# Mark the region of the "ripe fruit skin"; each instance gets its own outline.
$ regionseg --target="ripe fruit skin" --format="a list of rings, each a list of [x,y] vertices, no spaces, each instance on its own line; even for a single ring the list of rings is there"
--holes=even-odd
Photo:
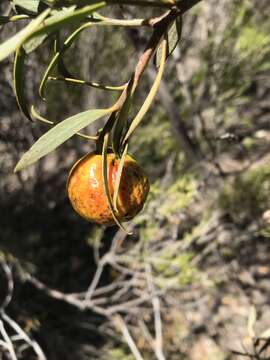
[[[67,194],[75,211],[84,218],[90,221],[107,225],[115,225],[109,206],[104,187],[102,172],[102,156],[94,153],[90,153],[77,161],[71,170],[67,182]],[[142,209],[149,191],[149,183],[148,178],[141,167],[138,164],[130,155],[126,155],[118,193],[117,214],[120,221],[127,221],[132,219]],[[113,198],[114,186],[117,176],[119,161],[112,152],[107,155],[107,161],[108,181],[111,198]]]

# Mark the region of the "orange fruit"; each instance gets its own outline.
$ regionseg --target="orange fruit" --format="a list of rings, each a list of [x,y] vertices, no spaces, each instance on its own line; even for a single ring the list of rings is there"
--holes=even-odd
[[[104,182],[102,174],[102,156],[94,153],[90,153],[77,161],[71,170],[67,182],[67,194],[75,211],[84,218],[90,221],[95,222],[100,224],[111,225],[115,224],[104,188]],[[147,176],[136,160],[129,155],[126,155],[120,182],[117,203],[117,209],[116,213],[118,218],[122,222],[130,220],[142,209],[149,191],[149,182]],[[107,162],[108,182],[111,198],[113,198],[114,188],[117,176],[118,168],[120,160],[116,158],[115,154],[109,153],[107,156]]]

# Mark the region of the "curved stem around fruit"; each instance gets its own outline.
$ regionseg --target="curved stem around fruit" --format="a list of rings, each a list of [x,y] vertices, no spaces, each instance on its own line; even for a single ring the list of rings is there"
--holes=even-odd
[[[109,187],[108,178],[108,170],[107,161],[108,147],[109,133],[106,133],[104,137],[102,152],[102,170],[103,184],[105,192],[108,202],[108,204],[114,220],[117,225],[125,232],[129,235],[133,234],[129,233],[124,227],[119,219],[113,206],[112,200]]]

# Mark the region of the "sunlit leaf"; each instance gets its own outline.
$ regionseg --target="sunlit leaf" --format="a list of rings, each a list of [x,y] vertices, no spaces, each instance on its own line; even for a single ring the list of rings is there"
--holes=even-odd
[[[175,49],[181,38],[182,28],[182,17],[178,18],[173,22],[169,28],[168,33],[168,42],[167,57],[169,57]],[[159,67],[161,62],[162,50],[162,46],[160,45],[157,51],[156,56],[156,66]]]
[[[128,144],[127,143],[121,156],[120,161],[121,162],[119,162],[117,174],[114,187],[113,202],[113,206],[116,211],[118,210],[117,207],[117,203],[119,191],[122,174],[124,165],[125,159],[127,152],[128,148]]]
[[[120,153],[123,134],[127,123],[127,120],[131,104],[131,96],[132,98],[131,91],[133,83],[134,82],[130,81],[127,90],[127,96],[125,101],[119,113],[114,126],[112,145],[114,153],[119,155]]]
[[[48,36],[47,34],[40,34],[33,37],[32,37],[23,44],[23,47],[26,53],[28,54],[30,53],[40,46]]]
[[[92,26],[97,25],[109,25],[116,26],[119,24],[112,19],[106,18],[100,18],[100,19],[96,17],[96,22],[91,21],[84,24],[76,29],[65,41],[61,48],[58,46],[53,57],[44,74],[40,84],[39,93],[42,99],[45,99],[45,92],[46,84],[50,76],[57,65],[58,65],[58,69],[62,75],[66,78],[68,78],[67,81],[72,81],[71,76],[68,72],[63,62],[63,54],[70,48],[73,43],[78,37],[82,31]],[[105,90],[110,90],[114,91],[123,90],[122,86],[118,87],[108,86],[103,86],[100,84],[94,83],[92,82],[82,81],[78,79],[77,84],[82,84],[88,85]],[[76,83],[76,79],[74,79],[73,83]],[[97,16],[97,13],[94,14]]]
[[[4,59],[19,48],[27,38],[31,36],[35,31],[42,23],[48,15],[51,9],[47,9],[42,13],[34,20],[29,23],[26,27],[6,41],[2,44],[0,46],[0,61]]]
[[[167,39],[163,39],[162,44],[162,54],[160,66],[155,80],[150,91],[145,100],[141,108],[138,113],[133,120],[125,136],[124,141],[124,142],[128,140],[131,135],[142,120],[144,116],[149,109],[158,91],[159,87],[165,67],[166,60],[167,46]]]
[[[17,102],[20,109],[25,116],[30,120],[32,120],[29,112],[27,102],[25,98],[25,94],[24,73],[24,64],[26,55],[24,49],[21,47],[16,51],[13,70],[13,80],[14,90]]]
[[[79,131],[105,115],[111,112],[111,109],[95,109],[82,112],[77,114],[64,120],[56,125],[46,133],[37,140],[34,144],[23,156],[16,166],[14,172],[19,171],[28,166],[34,163],[41,158],[54,150],[63,143]]]
[[[86,6],[77,10],[75,6],[72,6],[58,11],[54,11],[52,15],[46,20],[45,19],[48,15],[51,10],[49,9],[45,10],[43,13],[30,23],[22,30],[12,37],[0,45],[0,61],[7,57],[13,52],[27,40],[34,37],[39,36],[38,42],[43,41],[45,37],[41,39],[40,35],[49,34],[66,25],[73,24],[83,19],[88,15],[89,15],[96,10],[105,6],[107,2],[103,1],[96,1],[94,4]],[[30,47],[33,48],[33,45]]]
[[[62,56],[60,56],[58,61],[57,64],[57,69],[59,74],[64,77],[72,78],[72,76],[70,72],[68,71],[66,67]],[[59,32],[58,31],[54,44],[54,52],[55,54],[60,51],[61,51],[60,38]]]
[[[121,221],[119,220],[113,205],[110,192],[108,180],[107,158],[109,132],[107,133],[106,133],[104,137],[102,151],[102,170],[103,182],[104,188],[108,202],[111,213],[115,222],[124,232],[128,233],[127,231],[121,223]]]
[[[41,0],[13,0],[12,2],[13,4],[21,7],[22,8],[34,13],[37,13],[40,1]]]
[[[37,111],[34,106],[31,106],[31,114],[33,118],[44,123],[48,125],[55,125],[55,122],[52,121],[40,115]],[[84,134],[80,132],[79,132],[75,134],[85,139],[90,140],[97,140],[97,136],[90,135]]]
[[[50,33],[57,30],[61,28],[65,25],[73,24],[82,20],[95,11],[105,6],[107,2],[103,1],[96,1],[89,5],[78,9],[74,6],[69,7],[62,10],[56,11],[47,19],[43,23],[35,33],[35,36],[39,34]]]
[[[51,74],[56,66],[60,58],[64,53],[64,52],[68,50],[74,41],[84,29],[88,27],[93,25],[93,23],[88,23],[81,26],[77,29],[68,37],[64,43],[62,48],[55,53],[42,78],[39,89],[39,93],[42,99],[45,99],[45,87],[48,79]]]

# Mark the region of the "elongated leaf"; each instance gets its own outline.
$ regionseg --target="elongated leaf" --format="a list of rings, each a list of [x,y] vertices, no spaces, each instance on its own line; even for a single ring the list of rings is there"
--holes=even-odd
[[[122,139],[123,141],[123,136],[126,130],[127,123],[129,111],[130,111],[132,96],[133,79],[132,78],[128,85],[126,99],[118,114],[114,127],[112,142],[112,145],[114,153],[120,156],[121,147]]]
[[[40,46],[48,36],[47,34],[40,34],[33,37],[32,37],[23,44],[23,47],[26,53],[28,54],[32,52]]]
[[[125,147],[122,156],[121,154],[120,162],[119,162],[117,174],[115,182],[113,198],[113,206],[116,211],[118,210],[117,205],[118,196],[119,192],[120,184],[123,170],[125,159],[127,153],[128,147],[128,142]]]
[[[138,113],[133,120],[125,136],[124,141],[125,142],[127,141],[133,132],[140,123],[142,120],[145,114],[149,109],[158,91],[159,87],[165,67],[166,60],[167,46],[167,39],[163,39],[162,44],[162,52],[161,63],[155,80],[150,91]]]
[[[120,155],[121,147],[121,143],[123,139],[123,134],[125,133],[127,125],[128,115],[131,103],[131,99],[128,97],[125,102],[121,109],[119,114],[114,126],[113,137],[112,144],[113,150],[115,154]]]
[[[38,119],[37,120],[49,125],[55,125],[55,122],[52,121],[47,119],[39,114],[33,105],[32,107],[31,105],[31,114],[34,119]],[[80,132],[79,132],[75,134],[85,139],[90,140],[97,140],[97,136],[90,135],[84,134]]]
[[[122,230],[128,234],[129,234],[122,224],[120,220],[119,220],[115,210],[114,209],[111,197],[108,181],[108,176],[107,161],[107,157],[108,143],[109,133],[106,133],[104,137],[102,152],[102,172],[104,189],[106,194],[110,210],[111,210],[112,215],[115,222]]]
[[[94,109],[80,113],[68,118],[61,122],[56,125],[46,133],[37,140],[34,144],[23,156],[16,166],[14,171],[16,172],[21,170],[26,167],[34,163],[41,158],[56,149],[56,148],[82,129],[112,111],[111,109]]]
[[[22,8],[34,13],[37,13],[40,1],[41,0],[13,0],[12,2],[13,4],[21,7]]]
[[[96,151],[98,154],[102,153],[103,146],[104,142],[104,138],[107,133],[111,133],[112,129],[116,119],[117,110],[115,109],[113,110],[102,129],[99,129],[98,134],[98,138],[96,142]]]
[[[167,57],[168,57],[172,54],[175,49],[181,38],[182,30],[182,17],[179,17],[173,22],[169,28],[168,33],[168,42]],[[162,46],[160,45],[157,51],[156,56],[156,66],[159,67],[161,63],[162,50]]]
[[[0,61],[4,59],[17,49],[23,43],[30,38],[42,35],[43,34],[48,34],[68,24],[74,24],[75,21],[79,21],[83,19],[88,15],[89,15],[96,10],[101,8],[106,5],[106,1],[96,1],[94,4],[86,6],[77,10],[75,6],[72,6],[63,10],[57,11],[45,21],[44,20],[48,15],[51,10],[49,9],[45,10],[45,11],[22,30],[5,42],[0,45]],[[40,42],[41,37],[39,37]]]
[[[107,1],[99,1],[97,0],[90,5],[82,7],[77,10],[75,6],[72,6],[59,11],[55,11],[52,16],[51,16],[45,21],[43,23],[39,28],[33,35],[43,34],[46,33],[50,33],[57,30],[61,28],[65,25],[72,24],[79,21],[85,19],[89,15],[95,11],[105,6]]]
[[[71,76],[68,72],[64,65],[62,55],[67,51],[83,30],[84,30],[92,26],[100,25],[109,26],[107,25],[117,26],[122,24],[114,21],[114,19],[104,18],[104,20],[95,17],[96,21],[94,22],[92,21],[84,24],[75,30],[65,41],[62,48],[58,48],[53,57],[44,74],[40,84],[39,93],[42,99],[45,100],[45,92],[46,86],[48,79],[57,65],[59,70],[61,74],[70,81]],[[123,90],[118,87],[103,86],[92,82],[90,86],[92,86],[97,88],[101,88],[105,90]],[[89,82],[77,80],[82,84],[89,84]]]
[[[29,23],[25,28],[0,45],[0,62],[4,59],[19,48],[26,39],[34,33],[34,32],[40,25],[48,15],[51,9],[47,9],[42,13],[34,20]]]
[[[50,33],[59,29],[67,23],[72,22],[76,22],[80,20],[91,13],[96,10],[96,4],[86,7],[81,10],[76,10],[75,6],[52,12],[52,15],[44,22],[44,26],[27,41],[24,45],[26,52],[28,53],[34,50],[47,38]]]
[[[57,69],[59,74],[64,77],[72,78],[72,76],[70,72],[68,71],[66,67],[62,56],[60,56],[58,61],[57,64]],[[54,44],[54,51],[55,55],[56,53],[61,51],[60,36],[60,32],[58,31]]]
[[[93,23],[88,23],[81,26],[72,33],[66,40],[61,50],[58,50],[53,57],[44,74],[40,84],[39,91],[40,96],[44,101],[45,99],[45,89],[47,81],[49,77],[53,71],[58,62],[60,57],[64,54],[64,52],[68,50],[74,41],[84,29],[88,27],[93,25]]]
[[[21,47],[16,51],[13,70],[13,80],[14,90],[17,102],[18,105],[22,113],[30,120],[32,120],[29,111],[26,99],[25,100],[24,87],[25,89],[24,82],[24,67],[25,57],[26,55],[24,49]]]
[[[72,78],[72,76],[68,69],[67,68],[64,62],[63,57],[60,57],[58,62],[57,65],[57,69],[59,74],[65,78]]]

